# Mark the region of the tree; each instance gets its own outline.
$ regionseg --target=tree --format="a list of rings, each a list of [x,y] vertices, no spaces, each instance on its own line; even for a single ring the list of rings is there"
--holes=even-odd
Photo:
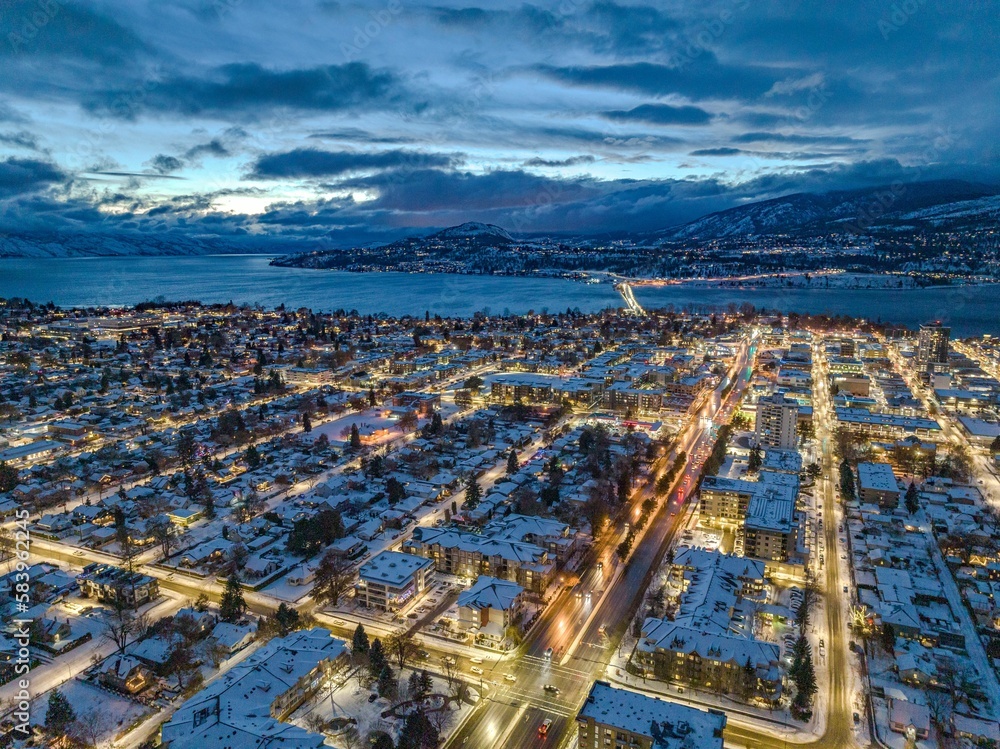
[[[156,542],[160,545],[164,558],[168,558],[178,539],[175,526],[169,519],[162,515],[157,515],[149,521],[148,528]]]
[[[991,453],[995,454],[1000,452],[1000,435],[996,436],[991,443],[990,449]]]
[[[881,629],[881,633],[880,642],[884,650],[891,655],[894,651],[896,638],[893,626],[889,622],[884,622]]]
[[[355,656],[368,656],[370,649],[370,644],[368,636],[364,629],[363,625],[359,623],[353,634],[352,641],[352,654]]]
[[[102,636],[117,646],[119,652],[124,652],[125,648],[130,641],[145,631],[147,624],[145,616],[136,614],[120,597],[110,601],[110,610],[102,620]]]
[[[405,487],[399,480],[394,477],[389,477],[386,482],[386,493],[389,504],[394,505],[403,499],[407,496]]]
[[[381,673],[382,669],[388,664],[383,644],[379,638],[375,638],[372,642],[368,653],[369,659],[369,671],[372,677],[377,679]]]
[[[915,514],[919,509],[918,493],[914,483],[911,482],[905,494],[905,506],[909,514]]]
[[[519,464],[516,452],[512,447],[507,457],[506,473],[508,476],[516,474],[519,469]]]
[[[744,701],[748,701],[755,696],[757,689],[757,679],[756,670],[752,663],[751,659],[748,657],[742,671],[740,688],[741,690],[741,696]]]
[[[168,656],[165,666],[166,671],[177,679],[178,689],[183,690],[186,676],[196,670],[197,667],[190,644],[184,641],[175,643]]]
[[[340,597],[347,591],[353,579],[352,565],[343,557],[329,551],[322,558],[316,570],[313,592],[313,598],[321,605],[327,604],[338,605]]]
[[[412,672],[408,682],[408,689],[410,700],[420,701],[430,694],[432,687],[432,680],[429,674],[426,670]]]
[[[379,672],[377,683],[377,689],[378,693],[381,697],[392,700],[398,692],[398,682],[388,664],[385,664]]]
[[[423,711],[417,711],[408,715],[401,730],[397,744],[397,749],[432,749],[438,745],[440,734]]]
[[[748,463],[748,473],[757,473],[761,468],[763,461],[763,453],[760,446],[754,446],[750,451]]]
[[[484,382],[479,376],[473,375],[465,380],[463,388],[478,393],[483,386]]]
[[[362,443],[360,433],[356,424],[352,423],[350,430],[350,448],[356,451],[361,449]]]
[[[273,617],[278,629],[279,636],[283,637],[299,628],[301,623],[301,617],[298,611],[282,601]]]
[[[369,734],[368,739],[368,743],[371,749],[395,749],[392,739],[387,733],[380,731],[376,731]]]
[[[408,660],[415,656],[417,648],[413,641],[412,636],[407,632],[402,631],[392,633],[385,638],[384,644],[385,650],[389,656],[395,660],[400,672],[404,669]]]
[[[262,460],[259,451],[255,445],[251,444],[244,453],[244,460],[251,470],[258,468],[261,464]]]
[[[19,475],[17,469],[11,466],[5,461],[0,461],[0,493],[8,492],[15,488],[19,482]]]
[[[326,509],[319,512],[311,518],[303,518],[295,522],[288,536],[287,547],[290,552],[306,556],[314,554],[322,548],[345,535],[344,525],[340,513],[331,509]]]
[[[418,417],[415,411],[406,411],[399,419],[397,423],[401,431],[406,432],[410,432],[416,428],[418,424]]]
[[[311,418],[308,412],[304,412],[302,415],[302,428],[303,432],[309,434],[312,430],[312,423]]]
[[[234,571],[227,579],[225,588],[220,603],[220,616],[223,621],[234,623],[240,620],[246,612],[247,605],[244,599],[241,582],[238,573]]]
[[[76,718],[74,710],[68,699],[56,688],[49,695],[44,726],[46,734],[52,739],[64,737]]]
[[[470,476],[466,489],[465,502],[464,506],[468,511],[476,508],[481,500],[482,493],[479,484],[474,476]]]

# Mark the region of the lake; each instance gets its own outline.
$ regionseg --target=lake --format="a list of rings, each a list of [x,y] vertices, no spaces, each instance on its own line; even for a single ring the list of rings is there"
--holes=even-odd
[[[318,310],[355,309],[364,314],[417,315],[467,316],[488,308],[492,313],[579,309],[588,313],[623,303],[611,284],[588,284],[555,278],[387,273],[365,274],[272,267],[265,255],[222,255],[191,257],[32,259],[0,259],[0,297],[24,296],[38,302],[52,301],[61,306],[128,305],[159,298],[220,303],[231,301],[273,307],[283,303],[292,308],[303,306]],[[937,318],[952,325],[954,335],[1000,334],[1000,286],[947,287],[917,290],[770,289],[752,290],[634,286],[637,301],[647,307],[707,308],[746,303],[787,312],[844,314],[912,326]]]

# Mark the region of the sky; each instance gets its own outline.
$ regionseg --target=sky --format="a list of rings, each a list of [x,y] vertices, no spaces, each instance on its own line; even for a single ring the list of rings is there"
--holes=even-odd
[[[757,0],[496,2],[492,0],[339,2],[332,0],[0,0],[0,233],[143,233],[250,243],[293,242],[307,249],[382,241],[473,220],[496,223],[515,233],[599,234],[654,231],[743,203],[804,191],[825,191],[946,177],[996,184],[1000,179],[1000,2],[857,0],[849,3]]]

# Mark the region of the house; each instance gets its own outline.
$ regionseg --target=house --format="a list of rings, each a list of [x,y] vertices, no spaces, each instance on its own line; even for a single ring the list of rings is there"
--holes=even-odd
[[[113,655],[105,660],[100,666],[97,672],[98,680],[106,686],[114,690],[131,694],[138,694],[151,684],[153,679],[151,674],[145,665],[132,655]]]
[[[227,622],[220,622],[215,625],[210,636],[226,653],[231,654],[243,649],[255,640],[255,631],[252,625],[248,624],[240,625]]]
[[[904,700],[896,699],[891,699],[889,711],[889,726],[892,731],[917,738],[927,738],[930,733],[930,712],[928,707]]]

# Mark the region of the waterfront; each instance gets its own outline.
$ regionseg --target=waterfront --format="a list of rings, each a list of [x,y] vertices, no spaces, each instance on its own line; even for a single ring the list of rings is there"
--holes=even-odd
[[[576,309],[586,312],[622,306],[622,299],[610,284],[586,284],[558,278],[544,278],[388,273],[364,274],[271,267],[264,255],[226,255],[222,256],[46,259],[0,259],[0,297],[18,296],[65,306],[128,305],[159,298],[220,303],[230,301],[266,306],[309,307],[318,310],[355,309],[364,314],[417,315],[468,316],[488,308],[491,313]],[[796,289],[733,290],[676,286],[659,287],[635,286],[636,299],[645,307],[710,308],[745,303],[786,312],[845,314],[912,326],[936,318],[952,325],[955,335],[1000,334],[1000,312],[995,301],[1000,290],[995,286],[942,287],[917,290]]]

